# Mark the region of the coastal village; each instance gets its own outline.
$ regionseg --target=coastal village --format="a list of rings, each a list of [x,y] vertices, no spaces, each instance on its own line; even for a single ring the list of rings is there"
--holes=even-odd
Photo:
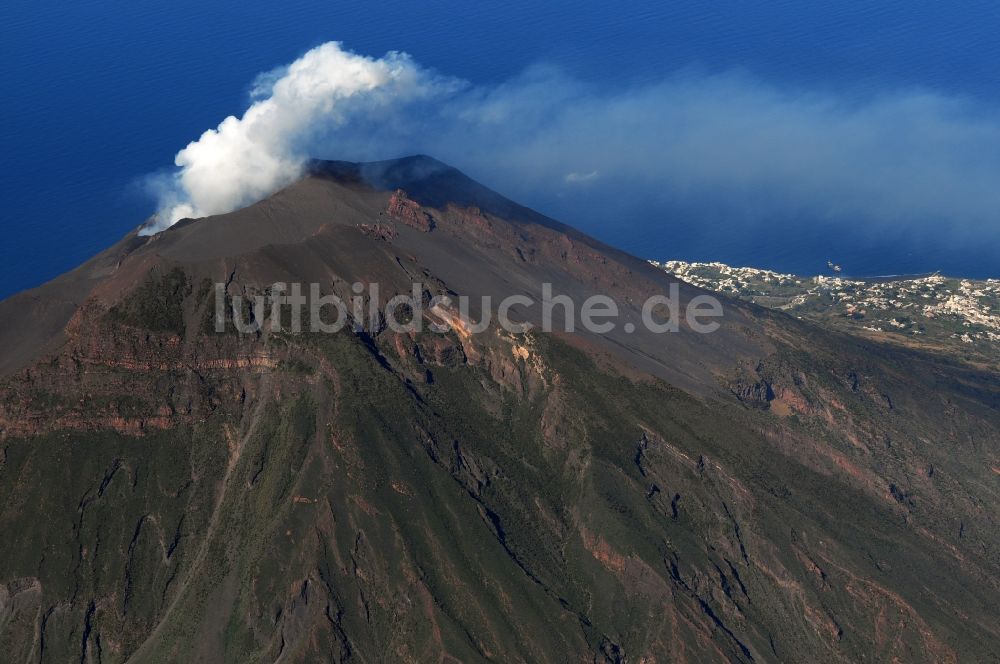
[[[911,277],[851,278],[839,275],[807,277],[748,267],[734,267],[718,262],[703,263],[670,260],[650,263],[693,285],[785,312],[800,318],[822,323],[849,332],[886,341],[953,352],[967,360],[992,364],[1000,361],[1000,279],[977,280],[947,277],[939,274]]]

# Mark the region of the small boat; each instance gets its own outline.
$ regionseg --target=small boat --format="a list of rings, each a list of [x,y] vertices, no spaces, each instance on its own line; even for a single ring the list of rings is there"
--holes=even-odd
[[[831,261],[827,260],[829,261],[827,263],[829,268],[833,270],[835,272],[839,273],[842,271],[842,267],[839,265],[835,264]]]

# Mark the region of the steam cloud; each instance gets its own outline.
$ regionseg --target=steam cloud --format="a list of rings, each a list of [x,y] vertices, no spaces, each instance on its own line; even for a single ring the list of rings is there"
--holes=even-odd
[[[161,179],[157,184],[160,204],[154,223],[146,229],[147,233],[157,232],[184,218],[195,218],[228,212],[267,196],[298,178],[309,155],[304,150],[304,141],[320,127],[333,127],[348,120],[352,112],[352,101],[363,98],[364,108],[403,103],[439,91],[434,76],[421,70],[405,54],[391,53],[381,59],[363,57],[343,50],[338,43],[330,42],[314,48],[287,67],[259,76],[252,92],[255,100],[241,118],[230,116],[176,154],[175,165],[181,170],[165,182]]]
[[[310,157],[369,160],[422,152],[450,163],[511,196],[575,222],[598,213],[609,222],[626,211],[594,202],[638,199],[647,203],[735,216],[747,223],[800,223],[804,220],[853,220],[856,229],[909,228],[945,222],[952,240],[1000,236],[1000,112],[975,101],[918,90],[879,95],[821,93],[772,87],[746,75],[676,73],[654,83],[611,90],[576,80],[551,67],[536,67],[500,85],[484,87],[441,76],[394,52],[378,60],[360,56],[329,42],[310,51],[292,64],[259,79],[252,105],[241,118],[230,117],[176,154],[178,172],[162,190],[154,233],[184,217],[223,213],[260,199],[294,180]]]

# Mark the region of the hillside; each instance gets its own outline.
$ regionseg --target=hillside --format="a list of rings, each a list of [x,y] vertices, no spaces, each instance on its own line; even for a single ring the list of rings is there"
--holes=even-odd
[[[653,262],[655,265],[694,285],[784,312],[819,324],[879,341],[917,347],[1000,369],[1000,279],[979,280],[947,277],[939,274],[909,277],[902,276],[863,279],[821,275],[806,277],[747,267],[734,267],[720,263],[704,263],[677,261]]]
[[[0,649],[7,661],[153,662],[476,661],[723,662],[996,662],[1000,645],[1000,383],[995,372],[941,353],[875,342],[728,296],[718,332],[591,332],[469,333],[448,307],[425,313],[447,331],[395,332],[380,318],[355,317],[337,333],[275,331],[268,311],[255,334],[214,330],[215,283],[227,301],[272,291],[274,283],[315,283],[348,301],[355,282],[378,283],[377,307],[421,282],[421,297],[539,295],[543,283],[579,300],[600,292],[615,299],[625,320],[638,321],[640,302],[676,287],[684,304],[706,291],[504,198],[438,161],[414,157],[370,164],[316,162],[307,177],[258,204],[224,215],[181,223],[150,238],[135,233],[63,278],[0,303],[0,530],[0,591]],[[518,319],[540,324],[538,308],[521,307]]]

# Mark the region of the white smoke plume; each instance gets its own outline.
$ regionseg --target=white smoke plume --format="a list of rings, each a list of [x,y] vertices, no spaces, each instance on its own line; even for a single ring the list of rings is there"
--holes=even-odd
[[[430,94],[438,89],[436,77],[418,68],[406,54],[391,53],[378,60],[344,51],[339,43],[330,42],[314,48],[287,67],[258,77],[253,93],[255,100],[241,117],[230,116],[176,154],[175,164],[180,170],[165,182],[161,179],[158,183],[159,208],[153,223],[145,229],[145,233],[155,233],[185,218],[196,218],[227,212],[260,199],[298,178],[307,159],[311,157],[303,143],[321,127],[330,128],[347,120],[352,100],[363,97],[365,107],[402,103]]]
[[[835,224],[855,234],[920,233],[934,241],[980,247],[1000,237],[1000,109],[980,101],[921,90],[843,91],[813,91],[769,85],[748,75],[678,72],[638,85],[600,86],[575,79],[552,67],[537,66],[499,85],[480,86],[440,76],[396,52],[375,60],[345,51],[338,43],[327,43],[310,51],[289,66],[259,78],[253,103],[241,118],[230,117],[176,154],[177,173],[162,192],[154,233],[180,219],[226,212],[264,197],[297,178],[309,157],[365,161],[425,152],[451,164],[513,198],[595,232],[605,224],[638,219],[647,224],[688,223],[691,228],[711,229],[714,219],[738,220],[744,226],[801,232],[805,224]]]

